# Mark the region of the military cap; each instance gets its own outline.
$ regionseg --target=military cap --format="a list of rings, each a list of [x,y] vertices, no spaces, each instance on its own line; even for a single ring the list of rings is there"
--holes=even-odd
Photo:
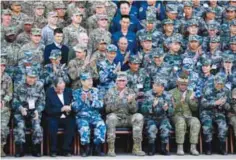
[[[87,47],[84,45],[78,44],[72,48],[74,49],[73,50],[76,52],[83,52],[87,50]]]
[[[61,51],[59,49],[55,49],[51,51],[49,59],[54,59],[54,60],[58,58],[59,57],[61,57]]]
[[[215,9],[211,8],[212,7],[208,7],[206,8],[205,9],[205,13],[210,13],[208,12],[216,13]]]
[[[236,20],[234,18],[234,20],[230,22],[230,26],[235,26],[236,24]]]
[[[189,58],[184,58],[183,61],[183,69],[187,70],[188,71],[192,71],[194,67],[193,68],[194,61],[193,63],[193,59]]]
[[[221,83],[219,84],[225,84],[226,80],[226,75],[222,72],[220,72],[216,74],[214,78],[215,83],[219,83],[217,84]]]
[[[115,80],[127,80],[127,74],[128,73],[124,72],[121,71],[117,73],[117,79]]]
[[[22,5],[22,3],[18,1],[12,1],[11,0],[10,5]]]
[[[93,8],[100,8],[104,6],[105,4],[101,1],[94,1],[93,4]]]
[[[210,38],[210,43],[220,43],[220,36],[215,36],[213,37]]]
[[[32,68],[28,70],[26,74],[27,76],[32,77],[37,77],[38,73],[37,72],[34,68]]]
[[[230,44],[235,44],[236,42],[236,36],[234,36],[230,38]]]
[[[57,16],[57,12],[53,11],[49,12],[48,11],[47,17],[56,17]]]
[[[194,18],[192,19],[187,22],[187,26],[189,27],[195,25],[195,26],[199,26],[199,23],[197,19]]]
[[[207,58],[203,58],[201,61],[202,66],[207,66],[211,65],[211,60]]]
[[[35,8],[45,8],[44,4],[41,2],[35,2],[34,4]]]
[[[12,15],[12,14],[11,10],[7,9],[3,9],[2,11],[2,15]]]
[[[39,28],[32,28],[31,30],[31,34],[34,35],[41,35],[41,29]]]
[[[188,84],[189,80],[188,79],[188,75],[183,72],[181,72],[178,76],[177,80],[178,82],[179,83],[184,84]]]
[[[55,9],[65,9],[66,7],[63,2],[59,3],[55,3],[54,6]]]
[[[236,89],[235,87],[232,91],[232,98],[236,99]]]
[[[166,12],[174,13],[178,13],[178,9],[176,5],[172,4],[167,4],[166,7]]]
[[[223,60],[224,62],[228,62],[233,63],[234,61],[235,60],[233,55],[232,54],[228,54],[226,53],[222,55]]]
[[[234,6],[229,5],[229,6],[226,7],[226,11],[235,11],[236,9],[236,7]]]
[[[167,85],[167,80],[163,79],[165,78],[160,78],[160,76],[155,76],[154,79],[153,84],[158,85],[160,85],[164,87]]]
[[[6,65],[7,63],[6,59],[5,58],[1,58],[1,65]]]
[[[170,19],[166,19],[162,21],[163,25],[170,24],[174,24],[174,21]]]
[[[144,22],[148,23],[152,23],[152,24],[156,22],[157,20],[156,21],[156,16],[155,15],[153,16],[154,15],[150,15],[146,17],[146,21]]]
[[[164,55],[164,50],[161,48],[155,48],[152,52],[152,54],[153,58],[158,57],[163,57]]]
[[[111,44],[107,46],[107,51],[110,52],[117,52],[117,47],[113,44]]]
[[[8,27],[5,31],[5,35],[8,36],[12,35],[16,35],[16,28],[14,27]]]
[[[212,22],[209,22],[207,26],[208,30],[220,30],[220,24],[219,23],[215,21],[210,21]]]
[[[72,16],[75,15],[83,16],[83,14],[79,9],[75,9],[73,13],[72,11]]]
[[[193,7],[193,5],[192,1],[184,1],[183,3],[184,7]]]
[[[99,20],[107,19],[108,21],[108,16],[105,14],[100,14],[95,17]]]
[[[152,35],[143,35],[141,36],[140,37],[140,41],[152,41]]]
[[[92,78],[91,74],[88,72],[82,72],[80,75],[80,80],[86,81],[84,80],[91,79]]]
[[[27,17],[29,18],[27,18],[24,20],[24,24],[33,24],[34,22],[33,18]]]
[[[200,44],[202,41],[202,40],[200,36],[196,35],[190,35],[189,38],[189,42],[192,41],[198,41]]]
[[[140,58],[136,55],[130,55],[129,58],[129,62],[132,63],[136,64],[140,64],[141,62]]]

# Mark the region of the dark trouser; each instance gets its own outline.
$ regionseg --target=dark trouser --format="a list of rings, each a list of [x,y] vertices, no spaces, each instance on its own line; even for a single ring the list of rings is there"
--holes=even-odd
[[[48,129],[50,137],[50,152],[56,153],[57,151],[57,132],[59,127],[62,128],[64,128],[63,147],[62,145],[63,152],[71,152],[71,144],[74,137],[75,129],[75,120],[73,117],[61,118],[63,119],[58,118],[54,118],[50,117],[47,122],[48,124]]]

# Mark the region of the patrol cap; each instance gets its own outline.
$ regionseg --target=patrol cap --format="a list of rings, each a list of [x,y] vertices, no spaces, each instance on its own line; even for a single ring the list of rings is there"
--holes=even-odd
[[[176,5],[172,4],[167,4],[166,7],[166,12],[168,12],[176,14],[178,13],[178,9]]]
[[[73,50],[76,52],[83,52],[87,50],[87,47],[84,45],[78,44],[72,48],[74,49]]]
[[[160,86],[158,85],[160,85],[164,87],[167,85],[167,80],[163,78],[162,78],[159,76],[155,76],[154,79],[153,84]]]
[[[230,38],[230,44],[235,44],[236,42],[236,36],[234,36]]]
[[[152,35],[143,35],[141,36],[140,37],[140,41],[152,41]]]
[[[155,15],[153,16],[154,15],[150,15],[146,17],[146,21],[144,22],[151,24],[155,23],[157,20],[156,21],[156,16]]]
[[[220,30],[220,24],[219,23],[215,21],[210,21],[212,22],[209,22],[207,26],[208,30]]]
[[[117,47],[113,44],[111,44],[107,46],[107,51],[110,52],[117,52]]]
[[[54,60],[58,58],[59,57],[61,57],[61,51],[59,49],[55,49],[51,51],[49,59],[54,59]]]
[[[193,5],[192,1],[184,1],[183,3],[184,7],[193,7]]]
[[[174,21],[170,19],[166,19],[162,21],[163,25],[170,24],[174,24]]]
[[[220,43],[220,36],[215,36],[213,37],[210,38],[210,43]]]
[[[80,75],[80,80],[84,81],[92,78],[91,74],[88,72],[82,72]]]
[[[190,35],[189,38],[189,42],[194,41],[198,41],[200,44],[201,42],[202,41],[200,36],[196,35]]]
[[[38,73],[37,72],[34,68],[32,68],[28,70],[26,74],[27,76],[32,77],[37,77]]]
[[[199,23],[197,19],[194,18],[190,20],[187,22],[187,25],[188,27],[193,26],[197,26],[198,28],[199,24]]]
[[[183,84],[188,84],[189,80],[188,79],[188,75],[183,72],[181,72],[178,76],[177,81],[178,83]]]
[[[140,58],[136,55],[130,55],[129,58],[129,62],[135,64],[140,64],[141,62]]]
[[[96,16],[98,20],[103,20],[104,19],[108,20],[108,16],[105,14],[100,14]]]
[[[55,9],[65,9],[67,7],[63,4],[65,3],[60,2],[62,3],[55,3],[54,6]]]
[[[228,62],[233,63],[235,59],[234,60],[234,55],[230,54],[226,54],[228,53],[224,54],[223,53],[222,59],[223,57],[223,62]]]
[[[208,66],[212,64],[210,63],[212,63],[210,59],[206,58],[203,58],[201,62],[202,66]]]
[[[41,2],[35,2],[34,4],[35,8],[43,8],[44,10],[45,7],[43,3]]]
[[[6,65],[7,63],[6,59],[5,58],[1,58],[1,65]]]
[[[33,18],[28,17],[28,19],[27,17],[24,21],[24,24],[33,24],[34,21]]]
[[[32,63],[33,57],[31,56],[28,57],[26,56],[22,59],[23,63]]]
[[[230,27],[233,26],[235,26],[236,24],[236,20],[235,19],[230,23]]]
[[[57,12],[53,11],[49,12],[48,11],[47,17],[57,17],[57,15],[58,17]]]
[[[5,31],[5,35],[8,36],[12,35],[16,35],[16,28],[14,27],[8,27]]]
[[[159,57],[163,57],[164,55],[164,50],[161,48],[155,48],[152,52],[152,53],[153,58]]]
[[[101,1],[96,1],[94,2],[93,3],[93,8],[99,8],[104,7],[105,4]]]
[[[236,7],[234,6],[228,5],[230,6],[226,7],[226,11],[235,11],[236,9]]]
[[[39,28],[32,28],[31,30],[31,34],[34,35],[41,35],[41,29]]]
[[[183,61],[183,69],[188,71],[192,71],[194,67],[193,66],[194,62],[193,59],[189,58],[184,58]]]
[[[235,87],[232,91],[232,98],[236,99],[236,89]]]
[[[226,80],[226,75],[222,72],[220,72],[216,74],[214,78],[215,83],[221,84],[225,84]]]
[[[18,1],[12,1],[8,3],[10,3],[10,5],[22,5],[22,3]]]
[[[2,11],[2,15],[12,15],[12,13],[10,9],[3,9]]]
[[[72,16],[75,15],[83,16],[83,14],[79,9],[75,9],[73,13],[72,11]]]
[[[121,71],[117,73],[117,80],[116,78],[117,81],[122,80],[127,80],[127,74],[128,73],[124,72]]]
[[[216,13],[215,9],[211,8],[212,7],[209,7],[205,8],[205,13],[210,13],[208,12],[215,13]]]

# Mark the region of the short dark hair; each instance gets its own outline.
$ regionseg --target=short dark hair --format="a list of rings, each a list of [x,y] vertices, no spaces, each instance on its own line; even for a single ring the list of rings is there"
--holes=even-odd
[[[58,33],[62,33],[63,35],[63,31],[62,28],[56,28],[54,31],[54,35],[56,35]]]
[[[130,7],[130,3],[127,1],[120,1],[119,4],[119,9],[121,5],[124,4],[128,4],[129,8]]]
[[[56,77],[53,82],[54,87],[58,87],[56,86],[61,83],[67,84],[66,83],[62,77]]]
[[[122,15],[121,18],[121,20],[125,18],[129,19],[130,21],[130,16],[128,15]]]

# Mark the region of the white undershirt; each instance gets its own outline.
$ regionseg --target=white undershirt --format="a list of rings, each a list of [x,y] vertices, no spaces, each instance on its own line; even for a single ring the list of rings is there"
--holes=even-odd
[[[64,98],[63,93],[61,94],[57,94],[58,97],[64,106]]]

